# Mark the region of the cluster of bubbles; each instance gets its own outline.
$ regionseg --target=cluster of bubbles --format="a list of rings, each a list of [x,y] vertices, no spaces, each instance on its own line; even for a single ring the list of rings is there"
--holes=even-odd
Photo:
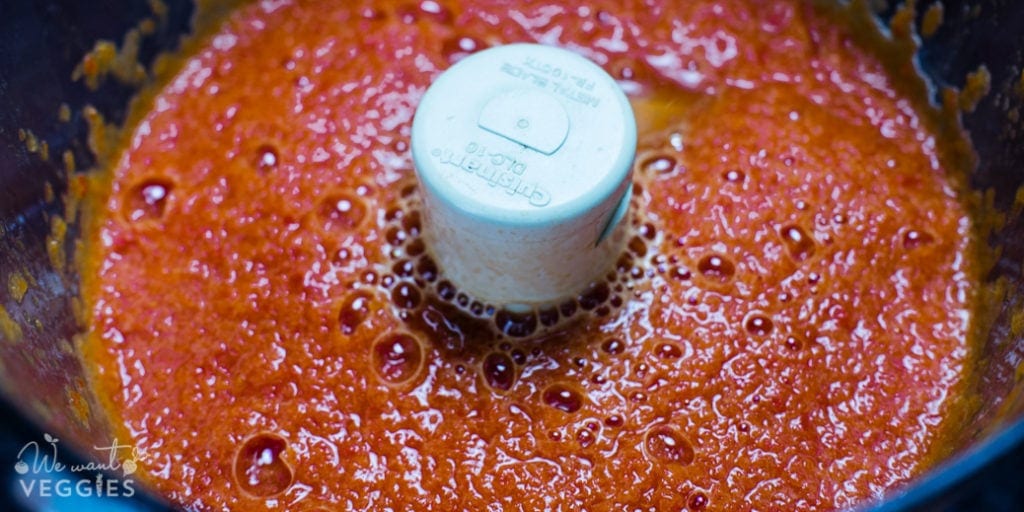
[[[379,22],[392,19],[406,25],[417,25],[422,23],[444,27],[451,27],[455,21],[455,14],[446,6],[435,0],[422,0],[417,2],[410,2],[398,5],[389,11],[387,8],[370,5],[360,8],[357,14],[364,20],[375,22]],[[467,35],[454,34],[448,37],[442,42],[441,53],[451,64],[471,54],[490,46],[478,38]]]
[[[400,202],[386,209],[384,217],[384,236],[391,259],[388,273],[381,278],[380,284],[388,289],[391,302],[397,309],[407,312],[404,316],[412,316],[411,312],[429,302],[434,308],[448,312],[457,310],[460,318],[471,319],[481,326],[489,323],[490,339],[521,339],[546,332],[588,315],[599,317],[606,316],[623,304],[623,286],[618,271],[610,272],[606,278],[593,283],[573,297],[556,304],[539,307],[529,311],[514,311],[484,302],[459,289],[457,285],[444,278],[443,273],[427,250],[422,234],[422,215],[411,189]],[[635,236],[630,245],[633,251],[642,254],[647,251],[645,239]],[[632,256],[624,256],[624,261],[632,261]]]

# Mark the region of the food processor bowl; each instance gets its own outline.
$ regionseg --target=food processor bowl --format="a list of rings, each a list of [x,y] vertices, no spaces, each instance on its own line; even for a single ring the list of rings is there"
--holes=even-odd
[[[195,6],[188,0],[145,2],[134,0],[0,0],[0,303],[6,313],[0,317],[0,413],[4,424],[0,440],[0,491],[17,497],[17,451],[28,441],[62,446],[61,461],[101,461],[96,447],[110,446],[111,433],[88,388],[82,363],[76,353],[76,336],[82,329],[80,277],[74,264],[79,223],[69,221],[81,207],[66,201],[69,189],[98,163],[89,139],[88,104],[109,124],[124,124],[139,86],[107,79],[94,88],[72,78],[79,63],[99,39],[114,41],[122,48],[134,44],[124,37],[146,17],[153,23],[138,33],[138,61],[148,69],[158,54],[179,50],[182,38],[193,30]],[[881,510],[944,510],[964,506],[964,498],[993,510],[1006,503],[1009,511],[1020,504],[1024,491],[1013,487],[1000,501],[978,502],[993,492],[986,484],[995,470],[1005,476],[1006,459],[1024,458],[1024,225],[1017,193],[1024,181],[1024,74],[1024,3],[999,1],[945,1],[943,24],[922,42],[918,65],[936,86],[936,99],[943,86],[963,87],[968,74],[984,64],[991,74],[991,91],[962,119],[980,159],[970,185],[986,194],[998,215],[986,215],[984,240],[998,256],[984,278],[981,294],[986,297],[976,325],[982,342],[977,360],[980,378],[971,386],[978,405],[950,449],[950,457],[871,507]],[[158,509],[166,506],[140,488],[131,499],[103,501],[102,509]],[[28,509],[62,510],[53,504],[22,500],[14,505]],[[1022,480],[1024,464],[1015,464],[1016,477],[1006,481]],[[880,11],[882,19],[893,14],[895,6]],[[919,18],[931,3],[918,2]],[[87,510],[80,502],[72,507]]]

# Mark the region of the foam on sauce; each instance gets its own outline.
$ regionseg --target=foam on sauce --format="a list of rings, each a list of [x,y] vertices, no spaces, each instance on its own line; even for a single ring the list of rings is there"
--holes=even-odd
[[[799,1],[661,3],[634,12],[608,1],[573,7],[531,1],[515,6],[427,1],[390,6],[259,3],[237,11],[152,102],[112,172],[108,202],[95,230],[86,286],[92,333],[82,348],[112,419],[145,454],[140,469],[150,484],[179,503],[200,509],[300,507],[483,509],[489,507],[559,508],[838,508],[880,495],[942,457],[971,361],[967,343],[975,272],[967,210],[958,198],[957,165],[933,122],[841,24]],[[534,40],[579,50],[617,76],[634,101],[640,132],[629,247],[607,278],[555,308],[517,315],[477,301],[446,280],[419,236],[419,206],[407,143],[411,113],[430,79],[460,57],[488,45]]]

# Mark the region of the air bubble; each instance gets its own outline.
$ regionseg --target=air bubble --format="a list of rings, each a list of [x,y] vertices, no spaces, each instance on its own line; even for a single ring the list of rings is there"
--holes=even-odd
[[[635,280],[643,277],[644,273],[643,269],[637,266],[630,268],[629,277]]]
[[[499,331],[507,336],[516,337],[525,337],[530,335],[536,330],[537,324],[537,318],[535,314],[531,313],[513,313],[502,309],[495,317],[495,323]]]
[[[616,355],[620,354],[624,351],[625,347],[624,343],[620,340],[616,339],[610,339],[605,341],[602,345],[602,350],[607,353],[611,355]]]
[[[604,303],[610,297],[610,288],[604,283],[593,283],[577,299],[579,306],[585,310],[591,310]]]
[[[442,281],[438,283],[436,290],[438,295],[442,300],[449,301],[453,299],[456,296],[457,290],[453,284],[448,281]]]
[[[780,235],[789,253],[794,260],[798,262],[802,262],[813,256],[815,249],[815,245],[814,241],[810,235],[800,227],[795,225],[790,225],[783,227],[780,231]]]
[[[145,181],[132,188],[127,197],[125,204],[125,218],[131,222],[154,221],[162,219],[165,213],[167,203],[174,187],[172,183],[168,180],[157,178]]]
[[[405,213],[400,207],[396,206],[390,206],[385,212],[384,218],[385,222],[393,222],[403,217]]]
[[[256,164],[257,170],[264,173],[268,173],[276,169],[279,163],[279,156],[276,148],[267,144],[265,144],[258,147],[256,151]]]
[[[681,358],[683,356],[683,352],[680,346],[674,343],[666,342],[658,345],[656,349],[655,353],[659,358],[667,360],[672,360]]]
[[[405,249],[406,249],[406,253],[410,256],[419,256],[425,252],[425,245],[421,238],[416,238],[409,242]]]
[[[408,234],[400,228],[396,226],[392,226],[385,231],[385,238],[390,245],[395,246],[400,246],[407,240]]]
[[[691,272],[687,269],[683,267],[675,267],[670,271],[670,276],[676,279],[683,281],[690,280],[692,276]]]
[[[431,282],[435,281],[438,275],[438,270],[436,265],[432,259],[428,257],[423,257],[418,263],[416,269],[419,276],[427,282]]]
[[[798,351],[802,349],[804,345],[804,343],[802,339],[794,335],[789,335],[784,342],[787,349],[794,352]]]
[[[524,365],[527,360],[526,354],[522,350],[516,349],[510,353],[512,359],[514,363],[520,366]]]
[[[368,292],[362,291],[357,291],[352,293],[346,298],[342,304],[338,317],[341,333],[347,335],[353,334],[370,313],[371,309],[372,296]]]
[[[647,251],[647,246],[644,240],[639,236],[635,236],[630,239],[628,244],[628,248],[630,252],[634,254],[636,257],[641,258],[646,255]]]
[[[903,246],[907,249],[914,249],[934,242],[934,237],[926,232],[911,229],[906,232],[903,237]]]
[[[421,297],[419,290],[412,284],[407,282],[402,282],[397,285],[392,292],[391,297],[393,304],[402,309],[412,309],[419,305]]]
[[[624,274],[632,267],[633,263],[633,259],[628,253],[624,253],[616,262],[616,267],[615,271],[620,274]]]
[[[669,143],[676,151],[681,152],[684,150],[684,136],[680,133],[672,133],[669,137]]]
[[[709,500],[705,494],[699,491],[692,493],[688,501],[688,506],[691,510],[698,511],[705,510],[708,504],[709,504]]]
[[[353,255],[351,250],[343,247],[336,252],[334,256],[333,261],[340,263],[346,262],[352,259]]]
[[[353,230],[361,224],[367,213],[367,209],[361,198],[343,193],[337,193],[329,196],[322,201],[317,212],[325,230],[329,232],[340,230]]]
[[[554,326],[559,321],[559,314],[557,309],[553,307],[541,309],[537,314],[539,323],[546,327]]]
[[[542,394],[542,399],[546,405],[567,413],[573,413],[578,411],[583,405],[583,397],[578,392],[564,384],[556,383],[545,389]]]
[[[589,430],[582,429],[577,432],[576,439],[579,444],[582,448],[586,448],[592,445],[596,438],[594,434]]]
[[[407,5],[399,8],[396,13],[398,17],[403,23],[410,24],[414,23],[421,19],[427,20],[440,24],[449,24],[452,20],[452,15],[450,11],[435,0],[423,0],[417,5]]]
[[[396,153],[403,154],[409,149],[409,145],[407,141],[403,138],[398,137],[390,145],[391,149]]]
[[[458,36],[447,39],[442,45],[442,53],[450,63],[454,63],[486,47],[483,42],[475,38],[467,36]]]
[[[382,11],[371,6],[367,6],[360,9],[359,14],[363,19],[376,21],[384,18],[385,16]]]
[[[377,283],[378,277],[376,273],[372,271],[368,270],[362,274],[362,280],[364,283],[372,285]]]
[[[648,240],[654,240],[657,234],[657,229],[653,224],[649,223],[645,223],[639,227],[637,231],[640,236]]]
[[[484,359],[482,370],[486,382],[491,388],[500,392],[505,392],[511,389],[516,379],[514,363],[507,355],[499,353],[491,353]]]
[[[413,211],[402,218],[402,225],[407,234],[411,237],[416,237],[419,235],[421,228],[421,223],[419,211]]]
[[[373,367],[382,380],[391,384],[399,384],[409,381],[418,374],[424,359],[423,351],[421,345],[413,336],[403,333],[394,333],[386,335],[375,342],[372,349]]]
[[[726,181],[733,183],[742,182],[745,178],[745,174],[741,171],[737,169],[733,169],[726,172],[723,176]]]
[[[698,271],[705,277],[711,280],[723,283],[729,282],[735,273],[735,266],[730,260],[723,256],[716,254],[711,254],[703,257],[698,263]]]
[[[605,425],[609,427],[616,428],[620,427],[625,423],[622,417],[618,415],[611,415],[604,420]]]
[[[662,425],[653,427],[646,433],[644,445],[646,455],[650,458],[665,464],[684,466],[692,463],[695,456],[693,448],[687,440],[674,429],[668,426]]]
[[[289,465],[281,458],[287,447],[287,441],[279,435],[268,433],[260,433],[251,437],[244,442],[236,453],[234,463],[234,472],[235,480],[244,491],[253,496],[264,498],[269,497],[282,493],[290,487],[293,481],[293,472]]]
[[[616,75],[619,79],[626,80],[633,80],[635,76],[635,72],[633,68],[627,65],[623,65],[619,67]]]
[[[753,314],[748,317],[744,323],[744,328],[751,334],[757,336],[766,336],[772,332],[774,325],[772,320],[763,314]]]
[[[406,260],[398,260],[392,267],[392,271],[395,276],[403,278],[413,276],[415,269],[413,262]]]
[[[655,155],[644,160],[641,164],[641,170],[648,173],[657,174],[671,172],[676,166],[676,162],[673,157],[666,155]]]
[[[401,198],[408,198],[415,194],[417,187],[416,183],[411,183],[401,188],[400,193]]]
[[[568,318],[572,316],[576,313],[578,306],[575,301],[570,300],[563,303],[559,306],[559,310],[562,316],[563,317]]]
[[[634,370],[634,374],[641,379],[645,377],[650,369],[649,365],[645,363],[639,363]]]

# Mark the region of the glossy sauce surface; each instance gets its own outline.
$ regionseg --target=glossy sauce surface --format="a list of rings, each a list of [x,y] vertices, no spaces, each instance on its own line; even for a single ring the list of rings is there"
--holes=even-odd
[[[843,28],[799,1],[678,1],[629,8],[608,0],[570,6],[546,2],[426,2],[417,3],[263,2],[239,10],[153,102],[113,172],[107,211],[96,233],[87,286],[94,333],[85,347],[97,393],[145,456],[139,467],[153,487],[188,508],[504,510],[832,509],[877,496],[921,471],[938,453],[969,364],[967,334],[971,296],[970,223],[937,148],[941,142],[868,52],[853,44]],[[640,132],[629,248],[609,277],[566,304],[528,316],[507,314],[467,297],[447,281],[418,236],[422,220],[407,146],[415,104],[433,77],[463,55],[490,45],[533,40],[581,51],[619,79],[635,105]]]

